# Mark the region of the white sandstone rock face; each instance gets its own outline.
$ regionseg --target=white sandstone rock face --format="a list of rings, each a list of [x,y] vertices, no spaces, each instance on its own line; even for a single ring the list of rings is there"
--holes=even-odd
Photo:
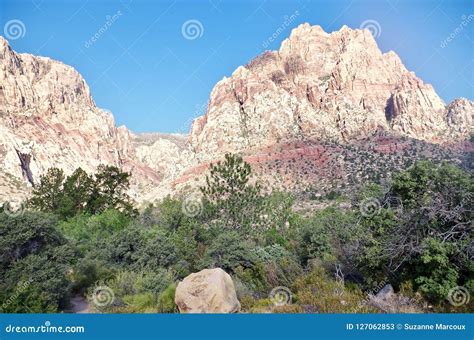
[[[457,134],[461,136],[469,136],[472,132],[473,128],[474,112],[474,104],[473,102],[463,98],[459,98],[450,103],[447,107],[447,116],[448,124],[452,131]]]
[[[216,158],[229,151],[242,151],[252,147],[271,145],[281,141],[300,139],[312,139],[345,142],[366,137],[381,129],[433,143],[440,143],[464,140],[472,133],[472,102],[464,99],[458,100],[446,107],[430,84],[425,84],[411,72],[407,70],[394,52],[382,53],[368,30],[353,30],[344,26],[341,30],[328,34],[321,27],[304,24],[293,30],[289,38],[283,42],[279,51],[268,51],[256,58],[244,67],[239,67],[231,76],[217,83],[211,94],[208,113],[194,122],[190,135],[190,141],[200,160]]]
[[[213,269],[205,269],[199,272],[191,274],[178,284],[175,295],[175,302],[181,313],[236,313],[240,311],[240,304],[237,298],[234,284],[229,274],[218,267]]]
[[[97,108],[90,94],[89,89],[81,75],[71,67],[47,58],[15,53],[9,46],[6,40],[0,37],[0,150],[1,178],[11,178],[2,184],[9,189],[0,191],[0,200],[10,200],[13,192],[26,192],[28,186],[32,186],[49,167],[60,167],[68,174],[80,167],[91,173],[101,164],[115,165],[133,173],[131,195],[137,197],[142,188],[160,181],[161,176],[150,168],[136,161],[131,133],[124,127],[116,128],[112,114],[107,111]]]
[[[187,136],[178,134],[145,133],[136,135],[133,137],[136,159],[164,176],[164,180],[172,179],[178,174],[182,173],[193,161],[194,157],[194,153],[189,150],[186,146]]]

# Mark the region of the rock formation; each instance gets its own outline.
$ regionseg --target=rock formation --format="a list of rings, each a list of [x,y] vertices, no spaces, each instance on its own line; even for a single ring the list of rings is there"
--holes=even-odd
[[[212,92],[207,113],[194,122],[190,136],[191,145],[202,160],[215,158],[229,151],[243,151],[253,147],[267,146],[283,141],[315,139],[324,141],[345,142],[368,137],[380,129],[432,143],[443,143],[463,140],[469,137],[472,130],[473,103],[464,99],[459,99],[446,106],[430,85],[425,83],[407,70],[394,52],[382,53],[368,30],[352,30],[345,26],[341,30],[328,34],[321,27],[304,24],[293,30],[289,38],[283,42],[279,51],[267,51],[216,84]]]
[[[417,158],[445,159],[465,163],[465,151],[472,152],[474,146],[471,142],[474,103],[461,97],[446,106],[432,88],[407,70],[394,52],[382,53],[368,30],[353,30],[345,26],[340,31],[325,33],[321,27],[303,24],[293,30],[278,51],[267,51],[216,84],[211,93],[207,112],[193,122],[189,136],[156,134],[133,134],[125,127],[117,127],[110,112],[97,108],[81,75],[71,67],[48,58],[16,53],[9,46],[6,40],[0,37],[0,195],[2,201],[25,197],[29,189],[49,167],[62,167],[67,174],[79,167],[92,173],[100,163],[114,164],[132,173],[132,196],[138,201],[152,201],[199,183],[210,162],[218,160],[227,152],[239,152],[252,164],[258,176],[272,186],[301,191],[311,186],[326,190],[376,178],[404,167]]]
[[[218,267],[213,269],[205,269],[199,272],[191,274],[178,284],[175,295],[175,302],[181,313],[235,313],[240,311],[240,304],[237,298],[233,281],[229,274]]]
[[[133,192],[135,197],[144,185],[158,183],[161,179],[160,174],[136,160],[132,136],[126,127],[116,127],[111,113],[96,107],[83,78],[71,67],[47,58],[15,53],[9,46],[6,40],[0,37],[0,164],[1,162],[0,179],[2,188],[0,198],[10,200],[12,196],[26,194],[25,185],[32,186],[49,167],[58,167],[69,173],[80,167],[89,172],[93,172],[99,164],[113,164],[133,172]]]
[[[374,295],[369,293],[368,298],[368,304],[378,309],[384,313],[424,313],[423,308],[419,306],[415,298],[409,298],[404,296],[400,293],[395,293],[392,286],[390,284],[386,284],[380,291]],[[417,298],[420,298],[419,294]]]

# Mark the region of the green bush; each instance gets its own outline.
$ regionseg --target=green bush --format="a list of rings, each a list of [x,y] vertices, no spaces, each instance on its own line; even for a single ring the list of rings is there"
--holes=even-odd
[[[231,271],[239,266],[246,267],[251,267],[255,262],[255,258],[252,253],[252,244],[248,241],[242,238],[240,234],[234,231],[228,231],[219,234],[211,244],[207,250],[206,255],[202,263],[202,268],[210,268],[219,267],[227,271]]]
[[[103,241],[107,242],[111,236],[124,230],[130,224],[130,218],[121,212],[114,210],[107,210],[102,213],[94,216],[82,215],[78,215],[66,221],[60,222],[58,228],[65,236],[76,244],[82,251],[90,251],[95,248]]]
[[[52,215],[43,213],[39,213],[25,212],[22,216],[12,217],[2,212],[0,214],[0,277],[11,264],[31,254],[39,254],[44,250],[51,247],[55,247],[66,244],[66,239],[59,233],[55,229],[58,220]]]
[[[386,203],[397,199],[403,203],[402,209],[382,208],[379,213],[369,218],[362,218],[363,224],[369,232],[367,240],[363,245],[360,262],[363,271],[368,279],[378,275],[396,274],[395,285],[408,280],[433,303],[443,303],[452,288],[465,285],[474,274],[474,267],[469,248],[474,240],[472,231],[474,183],[471,175],[454,166],[446,164],[436,164],[426,161],[420,161],[408,169],[395,174],[390,190],[384,198]]]
[[[92,297],[95,287],[102,286],[108,287],[114,293],[114,302],[104,306],[100,306],[96,309],[103,312],[123,312],[130,313],[157,312],[159,308],[169,306],[168,302],[166,299],[166,294],[170,294],[169,290],[164,296],[163,299],[164,306],[160,306],[160,298],[163,294],[173,283],[173,273],[163,268],[156,271],[144,271],[140,272],[128,271],[119,271],[110,279],[96,282],[88,291],[89,300],[93,301]]]
[[[172,282],[160,295],[158,301],[158,311],[161,313],[172,313],[176,311],[177,307],[175,303],[175,299],[176,285]]]
[[[79,260],[73,268],[72,281],[72,288],[75,293],[81,294],[96,283],[96,282],[110,279],[114,274],[114,272],[109,264],[100,259],[87,257]]]
[[[70,267],[74,254],[66,245],[45,250],[38,254],[30,254],[17,261],[11,265],[2,278],[2,282],[0,285],[0,301],[3,301],[1,308],[3,312],[12,313],[28,313],[57,312],[62,308],[66,308],[70,290]]]
[[[368,307],[365,303],[366,299],[366,295],[359,289],[355,287],[345,286],[328,277],[323,268],[314,268],[311,272],[297,279],[292,288],[294,292],[295,303],[303,308],[305,312],[316,313],[359,313],[376,312],[373,308]]]
[[[0,292],[1,310],[5,312],[21,313],[34,312],[55,312],[66,306],[70,288],[69,274],[76,254],[68,244],[66,239],[56,230],[57,219],[51,215],[40,213],[25,212],[22,216],[12,217],[0,212]]]

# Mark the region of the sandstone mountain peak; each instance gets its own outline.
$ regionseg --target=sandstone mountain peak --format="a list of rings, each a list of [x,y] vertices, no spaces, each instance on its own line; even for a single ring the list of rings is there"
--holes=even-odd
[[[205,158],[215,158],[229,151],[242,151],[252,147],[270,145],[282,140],[313,139],[346,142],[367,137],[381,129],[403,136],[407,136],[434,143],[440,143],[464,140],[470,135],[472,120],[472,111],[454,114],[464,118],[456,120],[464,126],[455,128],[448,117],[448,108],[430,85],[426,84],[413,73],[407,70],[395,52],[382,53],[368,30],[351,29],[345,26],[338,31],[327,33],[319,26],[312,26],[306,23],[294,28],[289,38],[283,41],[278,52],[266,51],[244,66],[238,67],[231,77],[217,83],[211,94],[208,113],[194,122],[189,141],[195,150]],[[462,110],[469,109],[469,103]]]

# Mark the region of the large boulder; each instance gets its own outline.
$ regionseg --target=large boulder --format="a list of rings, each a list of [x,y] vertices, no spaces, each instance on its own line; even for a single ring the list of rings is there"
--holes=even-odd
[[[205,269],[199,272],[190,274],[183,281],[179,283],[176,289],[175,301],[181,313],[237,313],[240,309],[240,304],[238,300],[233,282],[229,274],[218,267],[213,269]]]

